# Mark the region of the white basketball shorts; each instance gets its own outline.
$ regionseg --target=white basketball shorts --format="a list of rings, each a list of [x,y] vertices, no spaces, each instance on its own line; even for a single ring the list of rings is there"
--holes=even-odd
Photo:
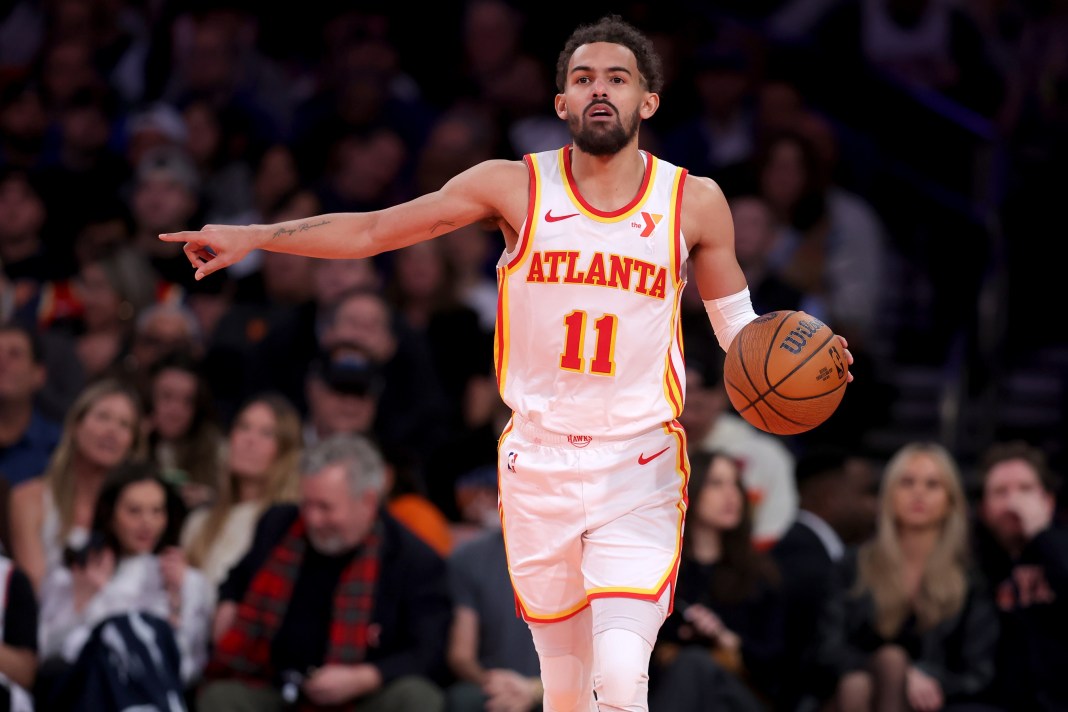
[[[499,446],[499,499],[509,570],[516,598],[517,612],[528,622],[554,622],[574,616],[597,597],[627,597],[657,601],[669,585],[673,594],[681,550],[689,470],[684,429],[675,421],[630,439],[615,439],[550,433],[516,414],[502,433]]]

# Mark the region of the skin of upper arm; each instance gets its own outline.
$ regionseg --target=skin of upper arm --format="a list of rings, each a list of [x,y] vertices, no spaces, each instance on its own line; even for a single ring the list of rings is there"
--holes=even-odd
[[[10,506],[12,557],[28,576],[38,591],[44,575],[44,561],[43,548],[39,536],[42,514],[42,482],[32,481],[16,487],[11,493]]]
[[[384,251],[395,249],[436,237],[463,226],[482,221],[492,220],[511,228],[504,232],[518,232],[526,216],[529,180],[526,165],[519,161],[491,160],[473,166],[449,180],[441,189],[410,201],[372,214],[369,234],[372,244]]]
[[[734,247],[734,230],[733,219],[726,199],[718,185],[711,179],[693,176],[687,176],[683,194],[682,215],[682,230],[687,242],[698,288],[703,300],[717,299],[737,293],[746,287],[745,277],[738,263]]]

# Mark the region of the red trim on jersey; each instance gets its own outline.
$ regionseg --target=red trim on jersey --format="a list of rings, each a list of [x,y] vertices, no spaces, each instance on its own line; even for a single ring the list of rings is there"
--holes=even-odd
[[[673,241],[676,259],[675,263],[676,267],[676,284],[680,284],[683,280],[682,237],[681,221],[683,197],[685,184],[688,173],[687,169],[681,169],[681,174],[678,179],[678,188],[675,205],[673,206],[674,212],[674,230]]]
[[[505,321],[504,302],[506,298],[505,293],[505,282],[507,278],[506,269],[498,268],[498,291],[497,310],[495,328],[495,345],[494,356],[495,374],[499,391],[503,392],[503,385],[501,381],[504,361],[506,356],[505,346],[505,333],[508,327]]]
[[[651,167],[652,157],[643,151],[642,154],[645,158],[645,169],[642,182],[636,194],[628,204],[623,207],[613,211],[607,212],[596,209],[585,200],[581,194],[573,175],[571,164],[572,147],[563,148],[563,161],[564,175],[573,195],[582,207],[594,215],[603,218],[613,218],[618,217],[634,209],[646,196],[652,171]]]
[[[531,155],[527,154],[522,158],[528,169],[528,200],[527,213],[524,228],[519,237],[519,242],[516,247],[516,254],[506,267],[509,271],[521,263],[530,244],[530,237],[533,231],[537,218],[536,212],[538,208],[539,186],[539,175]]]

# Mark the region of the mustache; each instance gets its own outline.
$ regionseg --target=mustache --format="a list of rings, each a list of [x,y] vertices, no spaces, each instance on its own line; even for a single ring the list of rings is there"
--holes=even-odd
[[[616,107],[608,100],[603,99],[601,100],[597,100],[591,101],[583,111],[583,116],[588,115],[591,109],[596,106],[604,106],[610,108],[618,117],[620,113]]]

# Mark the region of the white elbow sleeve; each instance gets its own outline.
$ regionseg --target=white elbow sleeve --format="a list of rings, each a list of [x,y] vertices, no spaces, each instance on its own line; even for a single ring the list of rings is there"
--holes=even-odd
[[[717,299],[703,301],[715,334],[722,349],[726,352],[729,348],[735,337],[744,327],[758,316],[753,309],[749,290],[747,286],[742,291]]]

